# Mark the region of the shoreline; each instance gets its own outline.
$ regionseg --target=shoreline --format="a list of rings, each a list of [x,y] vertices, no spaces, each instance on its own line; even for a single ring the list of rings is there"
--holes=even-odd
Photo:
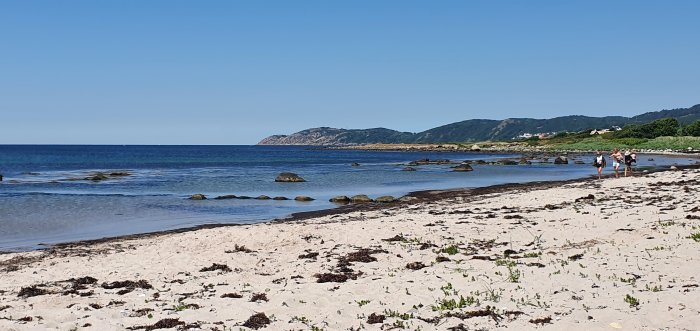
[[[256,224],[298,222],[314,218],[357,212],[377,211],[387,208],[455,197],[477,196],[487,194],[499,193],[510,190],[523,188],[536,189],[544,189],[560,185],[596,180],[595,173],[585,177],[564,180],[542,181],[535,181],[520,183],[506,183],[480,187],[411,191],[404,196],[415,198],[415,200],[407,202],[379,203],[375,202],[369,203],[351,203],[335,207],[303,212],[293,213],[287,217],[270,219],[255,223],[214,223],[174,229],[107,237],[92,239],[62,242],[53,244],[38,244],[43,247],[33,249],[16,251],[0,250],[0,256],[8,254],[38,251],[49,251],[82,247],[125,240],[131,240],[157,237],[166,235],[218,228],[245,226]],[[690,169],[700,169],[700,164],[676,166],[679,170]],[[669,165],[646,171],[648,173],[670,171]],[[614,178],[613,174],[603,175],[604,179]],[[644,175],[638,172],[635,176]]]
[[[210,228],[78,244],[44,250],[0,255],[0,329],[14,330],[53,329],[196,329],[371,329],[406,328],[414,330],[482,328],[574,330],[603,329],[691,329],[700,322],[700,305],[695,298],[700,287],[696,268],[700,235],[700,166],[690,165],[674,171],[661,170],[618,179],[599,180],[588,178],[564,181],[497,185],[484,188],[414,192],[417,200],[411,204],[371,206],[325,215],[296,215],[297,220]]]

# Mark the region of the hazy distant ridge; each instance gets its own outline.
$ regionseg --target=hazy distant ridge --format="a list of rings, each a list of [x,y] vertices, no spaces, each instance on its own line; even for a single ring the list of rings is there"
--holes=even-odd
[[[630,123],[645,123],[661,118],[672,117],[678,119],[683,125],[700,119],[700,104],[689,108],[683,108],[650,112],[632,117],[613,116],[603,117],[593,117],[573,115],[548,119],[512,118],[501,120],[472,119],[445,125],[417,133],[402,132],[384,128],[362,129],[341,129],[326,127],[308,129],[288,135],[273,135],[260,141],[258,145],[345,145],[375,143],[433,143],[496,140],[508,140],[524,133],[531,133],[572,131],[578,131],[595,128],[601,129],[616,126],[623,126]]]

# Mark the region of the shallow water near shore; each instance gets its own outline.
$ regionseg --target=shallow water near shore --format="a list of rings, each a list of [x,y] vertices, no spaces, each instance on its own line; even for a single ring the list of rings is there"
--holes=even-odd
[[[578,156],[585,164],[556,165],[549,163],[511,166],[489,165],[473,165],[474,171],[465,173],[452,172],[451,165],[427,165],[415,167],[418,171],[401,171],[405,164],[418,159],[448,159],[454,161],[475,160],[520,159],[520,154],[414,152],[396,152],[310,149],[296,146],[100,146],[0,145],[0,172],[5,178],[0,184],[0,250],[23,250],[39,248],[56,243],[166,230],[218,223],[245,224],[286,217],[293,213],[331,208],[335,206],[327,200],[336,195],[368,194],[372,198],[382,195],[400,196],[412,191],[486,186],[500,184],[581,178],[595,174],[595,169],[589,165],[590,155]],[[293,197],[301,195],[313,197],[316,201],[308,202],[243,199],[193,201],[186,198],[195,193],[202,193],[210,197],[231,194],[255,197],[259,195]],[[689,164],[697,162],[686,157],[640,155],[638,167],[646,166],[653,167],[675,164]],[[293,171],[308,181],[303,183],[277,183],[273,181],[279,172]],[[117,176],[99,181],[85,180],[90,174],[101,172],[127,172],[129,176]],[[609,174],[613,169],[609,166],[605,172]],[[351,166],[356,161],[360,166]]]

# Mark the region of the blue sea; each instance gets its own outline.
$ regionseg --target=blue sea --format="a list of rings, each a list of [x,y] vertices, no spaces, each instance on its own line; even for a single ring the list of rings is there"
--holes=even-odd
[[[399,196],[418,190],[476,187],[507,183],[580,178],[593,175],[596,170],[587,162],[593,157],[583,156],[584,165],[533,164],[513,166],[473,165],[475,171],[466,173],[452,172],[449,165],[430,165],[417,167],[417,171],[400,171],[408,162],[419,159],[484,160],[519,158],[518,154],[363,151],[322,149],[294,146],[150,146],[0,145],[0,172],[5,178],[0,184],[0,250],[24,250],[40,248],[56,243],[183,228],[207,224],[246,224],[287,217],[293,213],[331,208],[336,206],[327,200],[336,195],[366,194],[372,197],[387,195]],[[187,198],[196,192],[212,197],[230,194],[255,197],[260,195],[294,197],[302,194],[315,198],[312,202],[242,199],[193,201]],[[696,163],[688,158],[653,155],[653,161],[642,155],[639,166],[653,166]],[[281,172],[294,172],[306,179],[304,183],[278,183],[273,180]],[[92,181],[83,179],[95,172],[129,172],[130,176],[116,177],[101,181]],[[357,161],[358,167],[350,166]]]

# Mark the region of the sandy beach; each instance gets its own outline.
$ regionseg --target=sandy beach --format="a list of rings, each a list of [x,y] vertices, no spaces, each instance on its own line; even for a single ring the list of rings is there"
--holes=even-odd
[[[494,329],[601,330],[696,330],[700,322],[700,266],[700,185],[697,168],[616,179],[587,180],[424,193],[411,203],[374,206],[284,222],[221,227],[62,246],[53,249],[0,255],[0,330],[231,330],[264,328],[271,330],[490,330]]]

